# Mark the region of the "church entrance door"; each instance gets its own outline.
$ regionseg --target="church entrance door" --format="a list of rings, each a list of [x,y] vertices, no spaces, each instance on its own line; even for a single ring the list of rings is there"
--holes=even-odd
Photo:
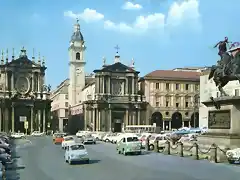
[[[24,119],[23,117],[25,117],[28,122],[28,126],[30,131],[30,124],[31,112],[31,108],[23,105],[24,106],[16,106],[14,107],[15,111],[14,113],[15,117],[14,119],[15,127],[15,132],[21,131],[19,132],[25,133],[24,124],[24,122],[20,121]]]
[[[124,112],[118,111],[117,112],[113,112],[113,132],[120,132],[122,131],[122,127],[124,116]]]

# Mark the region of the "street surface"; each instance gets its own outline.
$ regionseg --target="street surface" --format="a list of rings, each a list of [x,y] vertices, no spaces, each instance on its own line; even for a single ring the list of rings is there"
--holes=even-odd
[[[14,164],[8,167],[7,180],[77,180],[81,179],[90,180],[171,180],[175,179],[180,180],[214,180],[212,179],[223,180],[229,179],[234,180],[239,180],[240,171],[240,167],[231,165],[210,163],[206,161],[199,161],[183,158],[152,153],[145,153],[139,156],[125,156],[117,154],[115,149],[115,145],[109,144],[99,143],[95,145],[88,145],[86,146],[91,159],[90,164],[68,165],[64,160],[64,150],[61,149],[61,146],[52,144],[52,137],[29,137],[28,140],[17,140],[16,144],[16,155],[14,160]]]

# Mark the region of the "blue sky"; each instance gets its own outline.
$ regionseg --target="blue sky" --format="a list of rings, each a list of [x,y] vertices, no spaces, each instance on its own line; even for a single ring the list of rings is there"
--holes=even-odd
[[[102,57],[105,56],[108,63],[113,63],[115,52],[114,47],[118,44],[120,48],[121,61],[127,65],[131,63],[131,59],[134,58],[136,69],[140,71],[142,76],[156,69],[171,69],[176,67],[195,66],[204,66],[214,64],[218,58],[216,49],[211,48],[217,42],[228,35],[230,41],[240,41],[239,24],[238,15],[240,4],[240,0],[234,0],[223,1],[215,0],[178,0],[174,1],[160,0],[133,0],[129,2],[125,0],[36,0],[0,0],[0,49],[15,48],[18,54],[22,46],[26,47],[29,57],[31,57],[33,47],[45,57],[48,68],[46,80],[55,87],[63,80],[68,77],[68,49],[70,37],[72,33],[76,16],[80,19],[81,30],[86,42],[86,71],[90,73],[95,69],[101,67],[102,63]]]

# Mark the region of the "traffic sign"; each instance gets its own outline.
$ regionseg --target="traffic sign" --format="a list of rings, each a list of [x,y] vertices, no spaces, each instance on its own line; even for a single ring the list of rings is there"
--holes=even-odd
[[[24,121],[24,128],[27,129],[28,129],[28,121]]]

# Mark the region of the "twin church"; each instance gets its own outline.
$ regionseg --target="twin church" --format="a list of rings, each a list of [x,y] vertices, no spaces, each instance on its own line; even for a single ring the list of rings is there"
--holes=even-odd
[[[65,88],[67,88],[68,104],[68,122],[59,120],[58,125],[62,131],[65,123],[69,126],[74,126],[75,131],[80,130],[108,131],[120,132],[126,125],[137,125],[146,124],[146,112],[147,104],[144,96],[141,92],[138,86],[139,72],[135,69],[133,61],[131,66],[124,65],[121,61],[119,53],[117,51],[112,64],[107,64],[105,58],[101,61],[103,62],[102,66],[92,72],[94,72],[89,76],[85,71],[86,61],[84,56],[86,48],[84,42],[84,38],[81,32],[78,20],[74,27],[74,31],[71,37],[70,45],[68,50],[70,59],[69,62],[69,78]],[[56,97],[56,92],[59,92],[60,85],[52,94],[53,105],[59,106],[54,97]]]

